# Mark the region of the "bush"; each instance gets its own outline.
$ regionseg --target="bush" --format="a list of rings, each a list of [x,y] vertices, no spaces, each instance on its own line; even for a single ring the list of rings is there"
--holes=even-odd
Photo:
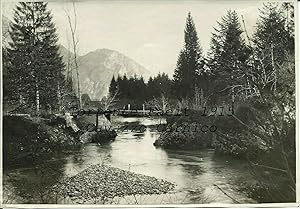
[[[187,115],[177,116],[167,116],[167,122],[168,126],[164,128],[158,128],[159,131],[162,131],[162,133],[159,138],[159,139],[154,142],[154,145],[166,148],[175,149],[200,149],[204,148],[211,147],[211,144],[214,133],[210,131],[206,131],[207,127],[203,128],[205,126],[209,127],[213,125],[214,117],[205,117],[200,115],[203,114],[199,111],[193,111],[189,110]]]
[[[33,161],[46,154],[50,154],[54,152],[62,149],[68,146],[79,144],[79,139],[70,136],[70,133],[55,126],[48,125],[46,121],[40,118],[34,118],[14,116],[3,116],[3,154],[4,162],[19,161]]]

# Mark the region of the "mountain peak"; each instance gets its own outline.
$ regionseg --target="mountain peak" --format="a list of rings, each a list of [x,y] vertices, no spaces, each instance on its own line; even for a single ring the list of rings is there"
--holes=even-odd
[[[125,74],[130,77],[135,75],[142,76],[147,80],[151,75],[150,71],[132,59],[121,53],[115,50],[110,49],[106,48],[101,48],[90,52],[78,58],[78,62],[80,77],[80,83],[82,95],[83,93],[89,94],[90,98],[94,100],[99,100],[104,96],[108,94],[109,85],[111,80],[113,76],[117,77],[118,74],[123,75]],[[60,47],[61,54],[65,56],[67,55],[66,51],[69,51],[64,47]]]
[[[117,51],[111,49],[105,48],[100,48],[102,49],[97,49],[94,51],[99,52],[117,52]],[[118,52],[118,53],[119,53],[120,52]]]

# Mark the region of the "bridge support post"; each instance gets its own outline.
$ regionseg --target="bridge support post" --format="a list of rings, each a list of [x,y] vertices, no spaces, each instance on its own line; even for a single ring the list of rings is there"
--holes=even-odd
[[[98,113],[97,111],[96,118],[96,130],[98,130]]]
[[[143,115],[145,115],[145,104],[143,104],[142,108],[143,106]]]

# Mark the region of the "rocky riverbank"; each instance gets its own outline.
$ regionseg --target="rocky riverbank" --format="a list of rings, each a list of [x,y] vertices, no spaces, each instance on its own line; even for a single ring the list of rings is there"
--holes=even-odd
[[[167,123],[165,127],[159,125],[158,129],[161,133],[160,137],[154,142],[154,146],[159,147],[170,149],[175,149],[188,150],[192,149],[197,150],[206,148],[210,148],[214,137],[215,132],[217,128],[214,124],[215,117],[203,116],[201,115],[204,114],[200,111],[189,110],[188,115],[174,116],[166,116]]]
[[[75,119],[77,126],[78,124],[79,129],[83,131],[85,133],[80,136],[80,140],[86,143],[92,142],[96,143],[100,143],[100,144],[112,141],[116,138],[117,134],[112,125],[110,121],[103,115],[99,115],[98,118],[98,130],[95,124],[95,115],[82,115],[84,116],[76,117]]]
[[[138,195],[161,194],[167,193],[170,191],[174,190],[175,186],[173,183],[153,177],[135,173],[110,166],[98,164],[91,166],[83,171],[74,176],[66,178],[61,181],[52,187],[52,191],[59,196],[70,198],[76,202],[90,202],[96,199],[102,200],[103,202],[107,199],[112,199],[116,197],[121,197],[131,195]]]

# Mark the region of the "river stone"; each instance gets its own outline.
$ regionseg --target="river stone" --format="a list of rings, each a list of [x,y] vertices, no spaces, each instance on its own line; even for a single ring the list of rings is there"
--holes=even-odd
[[[130,195],[136,195],[159,194],[167,193],[172,190],[174,190],[175,186],[173,183],[153,177],[135,173],[117,168],[105,165],[98,164],[91,166],[74,176],[66,178],[56,184],[52,187],[52,191],[60,195],[65,196],[74,197],[78,199],[78,200],[87,201],[95,198],[105,200],[103,199],[109,198],[120,197]]]

